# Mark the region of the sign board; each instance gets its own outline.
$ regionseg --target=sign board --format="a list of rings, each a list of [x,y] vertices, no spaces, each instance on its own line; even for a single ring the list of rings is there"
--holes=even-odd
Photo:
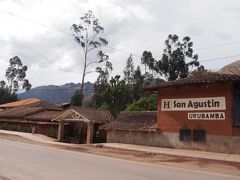
[[[205,97],[203,98],[191,98],[173,99],[162,99],[161,102],[161,111],[200,111],[205,110],[203,111],[220,110],[226,110],[226,101],[225,97]]]
[[[192,113],[188,113],[188,119],[191,120],[225,120],[225,112],[196,112],[198,113],[194,112],[190,112]]]

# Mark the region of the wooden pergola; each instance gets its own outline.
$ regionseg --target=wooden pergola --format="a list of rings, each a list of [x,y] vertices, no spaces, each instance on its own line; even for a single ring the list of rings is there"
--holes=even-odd
[[[53,121],[57,121],[58,123],[58,134],[57,139],[58,141],[62,141],[63,140],[64,130],[64,123],[77,122],[83,122],[87,123],[87,138],[86,143],[89,144],[93,142],[93,137],[94,123],[92,122],[88,119],[83,116],[73,109],[68,109],[70,110],[67,110],[57,117],[51,120]]]

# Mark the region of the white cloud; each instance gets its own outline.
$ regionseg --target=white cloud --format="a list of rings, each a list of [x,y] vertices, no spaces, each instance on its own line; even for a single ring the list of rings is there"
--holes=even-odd
[[[212,58],[239,54],[239,44],[218,48],[214,48],[202,50],[196,50],[202,47],[234,41],[240,40],[239,27],[240,29],[240,17],[239,13],[240,7],[240,1],[234,0],[185,0],[179,1],[171,0],[167,1],[159,0],[103,0],[99,1],[93,0],[41,0],[29,1],[21,0],[17,1],[11,0],[0,0],[0,46],[1,50],[0,57],[0,79],[3,79],[5,70],[11,57],[17,55],[22,59],[23,63],[29,66],[28,78],[32,81],[34,85],[51,83],[62,84],[70,81],[79,82],[82,70],[82,52],[71,36],[53,30],[27,21],[3,12],[1,10],[9,11],[20,16],[58,29],[67,33],[71,33],[70,27],[73,23],[77,23],[80,16],[90,8],[99,19],[105,29],[104,36],[109,42],[109,46],[141,56],[142,52],[146,50],[152,51],[155,57],[160,58],[164,47],[164,42],[168,34],[175,33],[182,37],[188,35],[192,38],[196,52],[200,55],[199,60],[203,60]],[[129,54],[119,51],[103,48],[109,55],[115,69],[112,74],[121,73]],[[216,62],[212,61],[203,63],[207,68],[214,69],[219,68],[226,64],[236,60],[236,58],[231,58]],[[97,78],[95,73],[87,75],[87,80],[93,81]],[[134,56],[135,66],[140,65],[140,58]],[[91,69],[96,68],[91,65]]]

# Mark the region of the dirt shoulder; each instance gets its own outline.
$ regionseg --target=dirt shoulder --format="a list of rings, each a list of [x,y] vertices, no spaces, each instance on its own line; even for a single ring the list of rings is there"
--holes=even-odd
[[[50,147],[54,148],[67,150],[71,151],[88,153],[105,156],[123,159],[137,161],[146,163],[150,163],[164,165],[177,167],[182,168],[198,170],[211,172],[231,175],[240,176],[240,163],[212,160],[197,158],[179,156],[163,154],[131,150],[120,149],[116,148],[108,147],[101,145],[77,145],[46,143],[38,142],[27,139],[20,136],[0,133],[0,139],[4,139],[14,141],[28,143],[33,144]]]

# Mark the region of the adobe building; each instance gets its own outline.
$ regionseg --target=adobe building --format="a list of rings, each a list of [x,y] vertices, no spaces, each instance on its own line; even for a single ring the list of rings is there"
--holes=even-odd
[[[99,126],[109,122],[112,118],[111,114],[107,111],[92,108],[76,107],[70,107],[65,110],[54,104],[48,103],[47,101],[35,99],[33,98],[14,102],[1,105],[0,108],[4,108],[0,113],[0,129],[7,130],[27,132],[32,132],[49,136],[55,138],[59,141],[71,143],[97,143],[106,141],[106,133],[99,130]]]
[[[32,98],[34,99],[28,99],[14,102],[0,105],[2,106],[0,107],[5,109],[1,111],[0,112],[0,129],[7,130],[27,132],[31,133],[35,128],[34,132],[37,133],[47,135],[51,137],[55,137],[57,133],[58,123],[56,122],[51,122],[50,119],[53,116],[57,116],[63,112],[61,108],[44,100],[40,100],[36,99]],[[44,112],[46,116],[45,116],[41,118],[32,118],[35,116],[39,114],[40,113],[41,114]]]
[[[146,88],[148,90],[158,93],[158,103],[157,124],[158,138],[154,137],[155,139],[153,144],[157,146],[190,149],[229,153],[235,153],[240,154],[240,75],[234,74],[225,74],[209,72],[195,74],[188,77],[164,83]]]

